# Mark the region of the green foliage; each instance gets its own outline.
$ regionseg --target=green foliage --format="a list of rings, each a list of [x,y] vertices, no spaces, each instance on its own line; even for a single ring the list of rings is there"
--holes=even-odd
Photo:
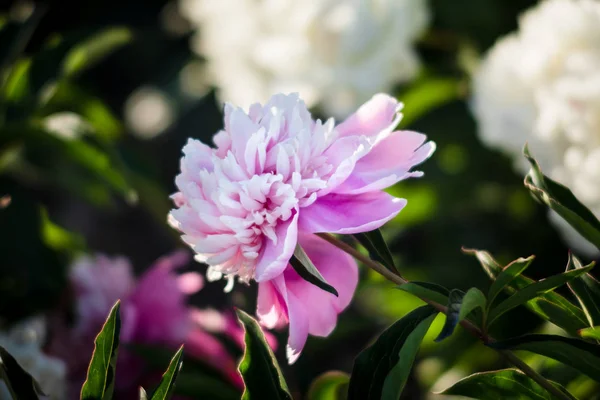
[[[592,212],[579,201],[567,187],[552,180],[543,174],[539,165],[535,159],[531,156],[526,145],[523,153],[531,165],[531,169],[525,180],[525,185],[538,200],[556,212],[586,239],[600,250],[600,222]]]
[[[379,229],[375,229],[375,230],[367,232],[355,234],[353,235],[359,242],[369,253],[371,259],[379,262],[389,270],[395,274],[399,273],[394,263],[392,255]]]
[[[420,282],[413,281],[397,286],[398,289],[409,293],[419,298],[426,298],[434,301],[440,304],[445,304],[448,302],[448,298],[450,291],[442,286],[433,283],[427,282]]]
[[[447,306],[447,310],[445,322],[443,327],[441,331],[435,340],[437,342],[439,342],[453,334],[455,328],[459,321],[459,314],[461,309],[463,298],[465,293],[457,289],[453,289],[450,293],[448,299]]]
[[[45,396],[35,379],[24,370],[6,349],[0,346],[0,381],[4,381],[11,395],[13,400],[27,399],[32,400],[38,399],[42,396]]]
[[[579,335],[584,338],[592,339],[596,340],[600,340],[600,326],[595,326],[591,327],[582,329],[579,331]]]
[[[464,320],[470,313],[479,308],[485,313],[486,312],[487,300],[485,296],[479,289],[475,288],[470,288],[466,293],[462,299],[462,303],[459,314],[458,318],[458,322]]]
[[[163,375],[160,382],[158,388],[154,392],[150,400],[168,400],[173,392],[175,385],[175,381],[181,369],[183,362],[182,358],[183,350],[183,346],[181,346],[172,359],[167,369]]]
[[[588,273],[585,273],[568,283],[569,288],[574,294],[586,315],[590,325],[600,324],[600,284],[593,276]],[[584,268],[581,262],[574,255],[570,254],[566,270],[569,271]],[[593,266],[593,263],[588,266]]]
[[[542,318],[555,324],[570,333],[576,334],[579,329],[589,326],[584,312],[560,294],[552,292],[543,293],[525,303],[528,308]],[[486,273],[495,280],[502,271],[501,267],[491,255],[485,251],[464,249],[464,253],[475,255]],[[522,275],[518,275],[511,284],[505,287],[506,292],[513,293],[534,283],[535,281]]]
[[[348,400],[374,400],[386,400],[397,399],[403,390],[422,340],[437,312],[436,310],[429,306],[423,306],[413,311],[396,322],[380,335],[375,343],[360,353],[355,361],[349,385]]]
[[[88,369],[86,381],[84,383],[81,392],[81,400],[104,400],[112,398],[116,375],[116,366],[119,343],[119,338],[121,323],[119,313],[120,303],[118,300],[111,310],[109,315],[102,329],[94,341],[95,345],[94,351]]]
[[[297,244],[293,255],[289,262],[299,276],[308,282],[336,296],[339,296],[337,290],[329,284],[314,265],[308,256],[299,244]]]
[[[523,336],[489,344],[490,347],[498,349],[523,350],[531,352],[551,358],[574,368],[600,383],[600,346],[582,340],[554,335],[532,334]]]
[[[488,299],[490,307],[498,295],[530,266],[534,258],[533,256],[524,259],[520,258],[507,265],[498,275],[493,282],[488,293]]]
[[[347,397],[349,378],[348,374],[338,371],[330,371],[321,375],[313,381],[308,392],[307,400],[345,400]]]
[[[245,353],[239,365],[239,370],[243,378],[245,386],[244,392],[242,396],[242,400],[260,399],[291,400],[292,398],[275,357],[267,342],[261,329],[257,321],[241,310],[236,311],[239,320],[244,327],[245,333]]]
[[[547,293],[582,275],[592,269],[594,265],[592,265],[560,274],[552,276],[524,287],[515,292],[514,294],[490,310],[489,321],[490,325],[504,313],[529,301]]]
[[[477,373],[469,376],[457,382],[450,387],[441,392],[442,395],[459,396],[476,399],[497,400],[556,400],[556,397],[549,393],[537,383],[521,372],[515,369],[504,369],[506,370]],[[565,389],[554,383],[558,387],[564,392],[567,393]]]

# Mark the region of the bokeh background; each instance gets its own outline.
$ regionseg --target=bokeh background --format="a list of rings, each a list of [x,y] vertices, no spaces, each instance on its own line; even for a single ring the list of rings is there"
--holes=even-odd
[[[210,80],[204,75],[203,60],[189,48],[196,28],[179,13],[176,1],[140,0],[92,1],[58,1],[39,5],[45,10],[24,52],[34,54],[55,34],[73,38],[86,37],[108,27],[123,26],[132,30],[134,40],[76,77],[78,88],[99,100],[114,119],[114,129],[120,133],[113,147],[137,194],[137,202],[104,187],[78,185],[68,166],[59,166],[52,149],[32,154],[51,178],[2,161],[0,193],[12,196],[11,205],[0,212],[0,316],[5,325],[69,302],[66,273],[71,259],[82,250],[129,257],[138,273],[160,256],[183,246],[176,232],[165,223],[183,144],[191,137],[208,142],[222,124],[221,106]],[[469,75],[482,55],[500,37],[517,28],[517,15],[537,2],[529,0],[430,0],[431,24],[414,46],[423,64],[417,77],[392,89],[392,94],[405,101],[403,128],[424,132],[438,145],[435,155],[422,167],[425,177],[396,185],[389,191],[409,200],[408,207],[382,230],[405,277],[463,289],[475,286],[486,289],[489,281],[473,257],[461,253],[461,247],[486,249],[503,262],[533,254],[538,257],[528,273],[536,278],[563,271],[569,250],[548,221],[546,209],[531,199],[523,185],[523,175],[515,171],[509,158],[483,146],[477,137],[477,126],[468,108],[471,91]],[[360,283],[351,307],[341,315],[336,329],[329,339],[310,338],[301,358],[291,367],[285,365],[284,345],[277,352],[291,389],[300,399],[316,376],[331,369],[350,371],[354,357],[386,326],[415,307],[419,301],[399,291],[369,271],[362,269]],[[452,338],[439,344],[426,339],[406,397],[413,399],[436,398],[427,392],[441,389],[468,373],[503,366],[496,356],[460,330]],[[193,303],[223,309],[237,306],[250,312],[254,309],[256,286],[237,285],[230,295],[223,293],[224,282],[211,283],[191,299]],[[541,327],[541,321],[525,311],[515,311],[497,327],[496,336],[502,337]],[[1,1],[0,12],[7,15],[26,11],[33,3]],[[204,266],[191,262],[186,269],[204,271]],[[275,332],[281,343],[285,343],[286,332]],[[566,379],[568,370],[560,370],[557,380]],[[314,115],[324,115],[317,107]]]

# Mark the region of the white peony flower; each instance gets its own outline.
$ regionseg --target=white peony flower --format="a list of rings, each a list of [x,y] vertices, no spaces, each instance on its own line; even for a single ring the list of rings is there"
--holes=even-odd
[[[49,399],[56,400],[64,399],[66,394],[65,378],[66,376],[66,366],[62,361],[56,358],[48,356],[43,353],[41,348],[45,340],[46,332],[46,323],[44,318],[38,317],[20,322],[7,331],[0,331],[0,346],[4,347],[15,359],[23,369],[29,373],[40,385],[45,394],[49,395]],[[4,385],[4,382],[0,382],[0,398],[4,398],[11,399],[7,389]]]
[[[600,2],[592,0],[547,0],[522,15],[519,21],[519,31],[499,40],[486,57],[474,81],[473,111],[479,124],[480,138],[486,144],[504,151],[513,156],[519,171],[526,172],[530,169],[522,153],[523,145],[528,142],[532,153],[539,162],[545,174],[570,188],[582,202],[600,217]],[[557,223],[569,243],[579,250],[589,254],[593,250],[590,245],[565,223]],[[552,217],[553,223],[559,218]]]
[[[346,116],[375,93],[388,91],[394,84],[414,78],[419,62],[412,43],[423,33],[429,19],[427,0],[179,0],[182,14],[200,28],[192,42],[192,49],[207,60],[208,72],[218,88],[221,100],[247,107],[256,101],[265,102],[275,93],[299,92],[309,107],[319,103],[325,108],[326,113],[339,117]]]

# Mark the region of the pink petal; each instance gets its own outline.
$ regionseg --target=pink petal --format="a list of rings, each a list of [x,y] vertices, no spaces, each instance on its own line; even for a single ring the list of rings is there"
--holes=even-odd
[[[337,320],[337,315],[349,305],[358,282],[358,268],[353,258],[341,250],[315,235],[305,233],[300,235],[299,242],[313,263],[326,280],[330,284],[338,291],[339,297],[323,290],[299,277],[295,270],[291,269],[286,270],[284,274],[288,291],[294,293],[297,298],[301,299],[309,317],[309,333],[318,336],[327,336],[334,330]]]
[[[298,211],[293,216],[293,217],[284,222],[279,222],[275,229],[275,234],[277,238],[276,243],[269,239],[265,239],[265,243],[263,243],[263,249],[256,266],[255,275],[255,280],[258,282],[266,281],[272,279],[276,276],[281,274],[286,267],[296,247],[298,230]]]
[[[258,288],[257,311],[257,315],[262,325],[270,329],[283,326],[287,323],[287,308],[272,281],[259,282]]]
[[[336,127],[341,136],[353,136],[358,135],[375,136],[383,130],[392,126],[392,130],[398,124],[400,117],[396,115],[402,106],[397,100],[385,94],[376,94],[372,99],[363,104],[357,111]]]
[[[180,275],[177,279],[178,281],[178,286],[180,291],[185,294],[190,295],[195,293],[202,289],[204,282],[202,275],[196,272],[189,272]]]
[[[423,176],[421,171],[409,171],[415,166],[429,158],[435,149],[435,143],[431,142],[425,143],[426,136],[417,132],[407,131],[396,131],[375,145],[373,149],[365,156],[358,160],[350,177],[334,190],[335,193],[355,194],[384,189],[406,178]]]
[[[299,240],[305,251],[327,281],[334,286],[339,293],[339,297],[325,291],[301,278],[293,268],[289,268],[281,275],[270,281],[259,283],[258,314],[263,324],[273,326],[289,320],[289,336],[287,348],[288,363],[293,363],[299,356],[305,344],[309,333],[316,336],[328,336],[335,328],[338,314],[349,305],[358,281],[358,271],[356,263],[352,257],[312,234],[300,233]]]
[[[325,195],[331,192],[351,175],[357,162],[368,153],[371,147],[370,143],[363,136],[351,136],[337,139],[324,153],[327,158],[328,163],[332,165],[334,170],[333,174],[328,178],[327,187],[319,191],[319,196]]]
[[[322,232],[346,234],[365,232],[378,228],[397,215],[408,202],[404,199],[396,198],[384,192],[376,191],[354,195],[338,194],[333,193],[320,198],[315,203],[302,209],[299,221],[300,229],[307,232],[316,233]]]
[[[307,310],[303,306],[300,298],[296,297],[296,295],[288,291],[286,287],[286,281],[282,273],[272,281],[275,287],[284,300],[287,307],[287,311],[289,322],[289,332],[288,343],[286,349],[286,353],[289,364],[293,364],[299,356],[305,344],[308,337],[309,317]]]

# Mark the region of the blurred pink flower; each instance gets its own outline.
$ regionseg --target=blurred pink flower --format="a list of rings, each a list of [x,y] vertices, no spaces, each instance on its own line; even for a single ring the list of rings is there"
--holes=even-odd
[[[190,256],[181,250],[156,261],[136,282],[131,266],[125,258],[110,258],[102,255],[81,258],[72,266],[70,277],[76,303],[75,325],[70,327],[61,322],[54,323],[54,337],[48,349],[50,353],[61,358],[67,362],[74,397],[78,396],[93,349],[93,343],[111,308],[117,300],[121,299],[121,321],[120,346],[117,370],[116,390],[122,393],[133,393],[145,378],[144,361],[126,349],[127,344],[157,345],[173,349],[185,343],[185,354],[208,364],[217,370],[234,385],[241,388],[243,383],[236,370],[236,362],[223,345],[213,334],[221,334],[239,342],[243,337],[243,329],[235,323],[231,314],[194,309],[187,305],[187,295],[197,292],[203,285],[202,276],[196,273],[176,274],[175,269],[187,263]],[[215,320],[226,321],[219,325],[215,324]]]
[[[194,249],[198,261],[208,264],[207,279],[214,280],[224,276],[230,281],[225,290],[230,290],[236,276],[241,282],[258,281],[260,294],[258,314],[265,326],[280,325],[289,322],[288,360],[293,363],[302,349],[308,334],[323,336],[329,334],[335,325],[337,316],[349,303],[357,283],[356,263],[331,245],[308,235],[320,232],[347,234],[369,231],[379,227],[399,213],[407,202],[381,191],[405,178],[422,176],[422,172],[410,170],[428,158],[436,147],[420,133],[394,130],[400,119],[401,106],[395,99],[379,93],[337,127],[332,118],[324,123],[312,118],[304,103],[296,94],[287,95],[277,94],[266,105],[253,104],[247,112],[227,104],[225,108],[224,128],[214,136],[215,150],[192,138],[184,148],[180,175],[175,179],[179,191],[173,195],[176,208],[169,214],[169,223],[183,233],[182,239]],[[339,298],[303,282],[288,265],[299,239],[319,270],[339,292]],[[331,253],[336,255],[336,263],[324,263]]]

